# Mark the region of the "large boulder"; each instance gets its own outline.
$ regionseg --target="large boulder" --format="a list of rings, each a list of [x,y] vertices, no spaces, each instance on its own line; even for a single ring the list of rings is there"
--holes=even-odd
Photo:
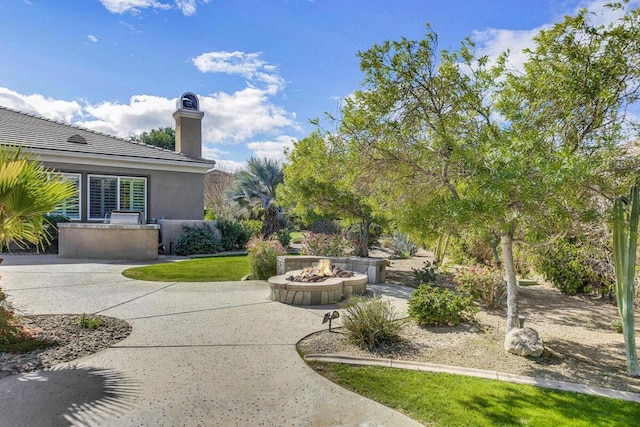
[[[515,328],[508,332],[505,338],[504,348],[509,352],[521,356],[528,356],[537,357],[541,356],[544,350],[543,343],[538,334],[534,329],[526,327],[527,328]]]

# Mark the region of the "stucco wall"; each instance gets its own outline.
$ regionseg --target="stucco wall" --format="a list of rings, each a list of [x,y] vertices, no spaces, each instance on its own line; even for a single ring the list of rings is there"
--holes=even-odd
[[[59,256],[65,258],[113,259],[132,260],[147,260],[158,259],[158,241],[159,225],[118,225],[96,224],[61,223],[59,227]]]
[[[112,167],[94,167],[83,165],[73,165],[57,163],[45,163],[44,166],[63,172],[82,174],[82,222],[88,221],[87,215],[88,209],[87,203],[88,187],[87,174],[97,174],[142,177],[147,177],[147,221],[156,218],[198,220],[203,218],[204,208],[204,174],[136,169]]]

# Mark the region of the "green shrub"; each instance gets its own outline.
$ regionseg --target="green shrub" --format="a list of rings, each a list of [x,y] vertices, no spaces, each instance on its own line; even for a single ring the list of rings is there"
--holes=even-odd
[[[344,256],[352,250],[346,239],[341,234],[326,234],[310,232],[303,237],[302,241],[303,247],[301,252],[306,255],[331,256],[335,256],[337,257]]]
[[[340,234],[326,234],[309,232],[304,236],[302,238],[302,254],[307,255],[334,256],[344,256],[352,251],[348,241]]]
[[[426,261],[424,266],[420,269],[412,268],[413,272],[414,278],[417,284],[423,284],[430,283],[436,280],[437,274],[436,276],[437,268],[436,263],[431,263],[430,261]]]
[[[83,314],[78,320],[78,325],[85,329],[95,329],[99,328],[102,324],[102,319],[96,316],[90,316]]]
[[[480,301],[488,307],[492,308],[500,305],[506,296],[507,292],[505,280],[501,271],[492,267],[476,265],[476,266],[463,267],[457,270],[454,275],[454,281],[457,285],[457,290],[467,294]]]
[[[220,219],[216,221],[216,226],[220,232],[220,235],[222,250],[227,251],[237,250],[245,248],[246,244],[252,236],[252,230],[248,227],[237,221],[225,219]]]
[[[260,280],[264,280],[277,274],[277,257],[286,254],[286,251],[279,241],[254,238],[249,241],[247,246],[251,269],[251,278]]]
[[[291,236],[290,231],[288,228],[284,228],[282,229],[281,229],[276,232],[276,236],[278,240],[284,248],[287,248],[291,242]]]
[[[377,295],[372,299],[368,300],[362,296],[355,296],[351,297],[340,306],[346,311],[343,325],[349,340],[362,348],[372,349],[383,343],[398,340],[403,324],[397,320],[397,316],[393,307],[389,302]]]
[[[192,227],[188,226],[183,226],[183,232],[179,237],[175,249],[175,255],[185,256],[197,254],[210,254],[218,252],[222,247],[219,236],[206,224]]]
[[[261,220],[253,219],[245,219],[247,220],[242,220],[240,221],[244,228],[248,230],[250,234],[250,238],[259,236],[263,226],[263,222]]]
[[[308,226],[308,230],[314,233],[323,234],[342,234],[342,228],[338,222],[336,221],[325,219],[321,219],[315,221]]]
[[[416,289],[408,301],[408,311],[410,316],[422,325],[449,326],[454,326],[463,322],[473,320],[478,309],[474,306],[472,297],[460,295],[448,289],[441,289],[427,284],[423,284]]]
[[[401,259],[407,259],[412,257],[417,253],[418,247],[416,244],[409,240],[408,236],[404,234],[400,233],[396,233],[391,240],[391,248],[394,252],[396,258]]]
[[[610,264],[605,257],[612,251],[604,252],[596,247],[586,238],[573,238],[559,239],[552,245],[539,249],[536,254],[532,257],[534,265],[536,271],[541,274],[564,294],[572,295],[597,291],[604,293],[611,289],[614,280],[610,270]]]

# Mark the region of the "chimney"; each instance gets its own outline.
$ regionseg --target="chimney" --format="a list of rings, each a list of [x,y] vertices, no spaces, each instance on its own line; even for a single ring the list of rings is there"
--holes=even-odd
[[[173,115],[176,123],[175,134],[176,138],[175,151],[191,157],[201,158],[202,154],[202,136],[201,123],[204,113],[199,110],[199,101],[196,95],[186,91],[177,101],[177,109]]]

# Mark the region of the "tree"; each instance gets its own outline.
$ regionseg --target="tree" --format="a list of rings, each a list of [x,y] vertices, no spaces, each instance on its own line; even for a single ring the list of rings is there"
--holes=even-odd
[[[52,171],[46,169],[31,156],[22,154],[19,148],[4,145],[0,147],[0,243],[6,247],[12,243],[23,245],[27,243],[37,244],[47,237],[46,231],[43,225],[44,216],[48,213],[54,211],[63,200],[72,196],[76,190],[73,185],[63,179]]]
[[[508,290],[507,333],[518,326],[518,293],[513,256],[513,244],[545,244],[561,236],[575,223],[596,219],[592,195],[597,194],[613,195],[623,179],[619,162],[626,110],[637,99],[638,85],[638,10],[607,26],[591,26],[586,10],[537,35],[523,73],[507,71],[505,53],[494,61],[474,55],[475,45],[467,38],[457,51],[437,51],[437,37],[429,28],[425,38],[419,41],[403,40],[380,44],[360,54],[365,88],[348,100],[343,111],[343,126],[359,137],[348,139],[347,144],[362,159],[359,168],[360,179],[379,195],[383,208],[393,213],[400,227],[418,233],[456,232],[463,227],[499,237]]]
[[[138,136],[132,137],[132,140],[137,140],[143,143],[174,151],[175,149],[175,130],[169,126],[164,128],[160,127],[159,128],[152,130],[149,132],[144,132]]]
[[[232,189],[234,184],[235,178],[234,174],[223,168],[219,168],[210,171],[205,175],[204,186],[204,192],[206,208],[216,219],[224,218],[229,220],[237,214],[234,209],[237,205],[231,198],[229,193]]]
[[[247,168],[236,173],[235,176],[236,181],[235,188],[232,194],[233,199],[241,203],[251,206],[257,206],[264,209],[264,216],[262,234],[266,237],[271,235],[281,228],[283,222],[281,212],[275,203],[276,193],[276,189],[283,181],[283,167],[279,162],[266,158],[250,157],[247,162]]]
[[[28,243],[37,244],[48,238],[43,223],[44,215],[54,210],[65,199],[72,196],[76,190],[73,186],[51,171],[45,169],[30,156],[22,156],[19,148],[1,145],[0,150],[0,245],[8,247],[12,243],[20,245]],[[28,337],[21,328],[19,320],[13,314],[3,303],[6,297],[0,287],[0,344],[10,344]]]
[[[352,179],[352,167],[357,161],[349,157],[350,153],[339,151],[340,144],[331,143],[341,135],[324,135],[318,130],[307,137],[295,143],[293,149],[288,155],[288,163],[284,167],[284,184],[278,188],[278,200],[287,205],[294,207],[294,212],[303,217],[307,216],[309,210],[316,214],[334,216],[356,221],[360,229],[360,237],[357,247],[358,256],[368,257],[369,228],[374,219],[373,210],[367,202],[365,194],[358,194]]]

